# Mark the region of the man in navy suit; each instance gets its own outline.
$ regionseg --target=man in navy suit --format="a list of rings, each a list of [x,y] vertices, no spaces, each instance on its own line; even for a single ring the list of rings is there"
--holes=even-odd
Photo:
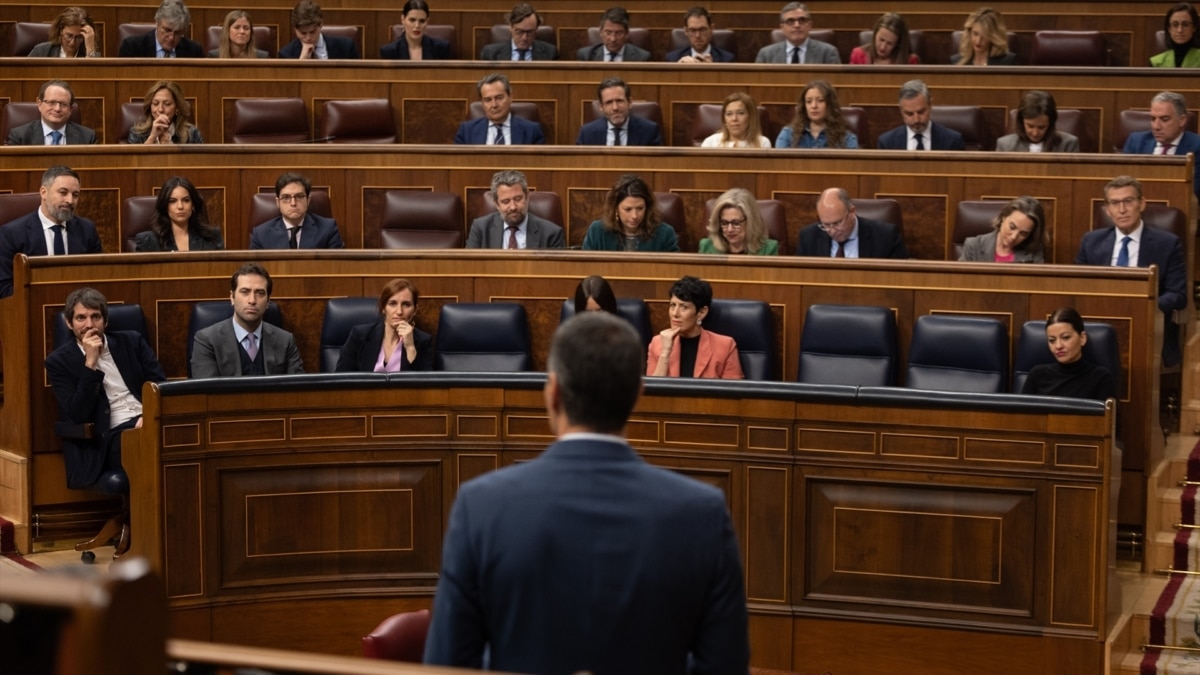
[[[275,191],[280,215],[253,228],[250,239],[250,249],[339,249],[345,248],[335,220],[308,212],[311,183],[307,177],[293,173],[285,173],[276,180]]]
[[[841,188],[828,188],[822,194],[816,207],[820,222],[806,226],[801,230],[796,255],[811,257],[862,258],[882,258],[905,259],[909,257],[897,225],[858,217],[848,192]]]
[[[904,150],[965,150],[963,137],[958,132],[931,121],[931,95],[926,85],[920,80],[911,80],[902,85],[899,98],[899,106],[905,124],[886,132],[879,137],[877,143],[878,149]]]
[[[1132,133],[1128,138],[1122,150],[1126,154],[1185,155],[1190,152],[1200,157],[1200,136],[1186,129],[1188,111],[1185,97],[1175,92],[1164,91],[1154,96],[1150,104],[1151,130]],[[1200,169],[1194,173],[1194,192],[1200,197]]]
[[[81,189],[79,175],[68,167],[57,164],[43,173],[40,188],[41,206],[34,212],[0,227],[0,299],[13,295],[13,258],[19,253],[34,256],[102,253],[102,248],[95,224],[88,219],[74,216]]]
[[[200,44],[186,37],[191,21],[189,10],[181,0],[164,0],[155,14],[156,29],[142,35],[130,36],[120,43],[118,57],[171,58],[204,58],[205,54]]]
[[[542,19],[530,3],[525,2],[515,5],[505,18],[510,28],[511,37],[509,41],[492,43],[484,46],[481,51],[480,60],[491,61],[551,61],[557,59],[557,49],[553,44],[536,39],[537,30],[542,24]]]
[[[510,114],[512,99],[510,82],[504,74],[494,73],[486,76],[477,83],[477,90],[486,117],[467,121],[460,124],[454,139],[454,144],[497,145],[544,144],[545,140],[540,125]]]
[[[577,145],[635,146],[663,146],[662,130],[657,123],[631,115],[631,89],[621,78],[611,77],[602,81],[598,87],[598,100],[604,117],[593,121],[581,127],[576,141]]]
[[[291,23],[295,38],[279,51],[278,58],[293,59],[361,59],[361,54],[356,43],[352,39],[333,36],[326,36],[322,34],[323,13],[319,5],[311,0],[302,0],[294,6],[291,15]]]
[[[77,145],[94,144],[98,141],[95,132],[91,129],[70,121],[74,100],[74,95],[69,83],[62,80],[49,80],[41,86],[37,99],[39,118],[30,122],[16,127],[11,130],[6,141],[6,145]]]
[[[1164,337],[1162,360],[1164,365],[1173,366],[1181,362],[1179,330],[1174,318],[1175,311],[1185,309],[1188,304],[1188,285],[1183,247],[1178,237],[1167,231],[1145,225],[1142,216],[1145,206],[1141,183],[1131,176],[1118,176],[1105,186],[1105,211],[1115,226],[1091,231],[1084,235],[1075,260],[1076,264],[1103,266],[1140,267],[1158,266],[1158,307],[1165,315]]]
[[[558,440],[533,460],[492,472],[461,486],[450,514],[425,656],[425,663],[526,673],[603,673],[681,675],[686,672],[745,675],[749,660],[747,613],[738,545],[721,491],[644,461],[621,436],[643,384],[644,348],[634,329],[620,317],[602,312],[582,312],[560,326],[551,343],[544,397],[551,427]]]
[[[601,43],[580,48],[577,52],[577,59],[583,61],[622,62],[643,62],[651,60],[651,52],[627,42],[630,28],[630,14],[622,7],[613,7],[605,11],[600,23]]]
[[[665,58],[666,62],[697,63],[734,62],[735,54],[719,48],[712,44],[713,26],[709,12],[704,7],[694,7],[685,12],[685,25],[684,30],[690,45],[667,53]]]

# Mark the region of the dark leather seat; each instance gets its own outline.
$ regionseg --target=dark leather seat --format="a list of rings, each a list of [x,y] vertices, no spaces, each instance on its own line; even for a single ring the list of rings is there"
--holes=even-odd
[[[858,386],[890,386],[894,384],[898,356],[895,313],[887,307],[813,304],[807,310],[801,337],[800,354],[797,382],[811,384],[836,384]]]
[[[455,193],[408,190],[386,190],[384,207],[377,231],[364,233],[368,248],[375,246],[388,249],[460,248],[463,244],[464,210],[461,198]]]
[[[278,54],[277,28],[273,25],[254,25],[252,35],[254,47],[266,51],[269,58],[276,58]],[[206,53],[220,48],[220,36],[222,29],[222,25],[214,25],[207,28],[204,48]]]
[[[913,328],[905,386],[909,388],[960,392],[1005,393],[1009,375],[1008,354],[1009,345],[1007,330],[999,320],[986,318],[932,314],[918,317]]]
[[[786,253],[788,242],[786,211],[784,203],[778,200],[770,199],[756,199],[760,213],[769,233],[769,237],[779,242],[781,249],[780,253]],[[706,225],[710,221],[716,198],[706,200],[704,221]]]
[[[0,226],[22,217],[26,216],[40,208],[41,202],[40,192],[31,192],[27,193],[0,193]]]
[[[955,223],[952,239],[954,246],[954,260],[961,258],[964,242],[970,237],[992,232],[994,220],[1008,202],[997,200],[980,201],[970,200],[959,201],[956,208]]]
[[[360,55],[363,55],[363,30],[362,26],[352,25],[332,25],[324,24],[321,28],[321,34],[348,39],[354,42]]]
[[[532,369],[530,338],[526,313],[523,306],[515,303],[451,303],[442,306],[435,343],[434,370],[462,372],[522,372]]]
[[[191,361],[196,333],[210,326],[233,316],[233,306],[229,300],[219,300],[215,301],[205,301],[193,303],[189,320],[187,352],[188,364],[188,374],[191,378]],[[274,301],[270,301],[262,318],[268,323],[280,328],[284,327],[281,311]]]
[[[649,29],[642,27],[632,27],[628,30],[627,41],[628,43],[650,52],[654,52],[651,36]],[[587,33],[588,47],[602,44],[600,29],[597,25],[588,28]]]
[[[1022,327],[1018,340],[1013,366],[1013,393],[1021,393],[1029,372],[1037,365],[1054,363],[1055,359],[1048,346],[1044,321],[1027,321]],[[1122,370],[1120,358],[1119,343],[1115,329],[1107,323],[1085,321],[1084,325],[1088,340],[1083,349],[1083,358],[1090,363],[1105,367],[1113,376],[1118,393],[1124,390],[1121,385]]]
[[[422,663],[426,639],[431,619],[430,611],[426,609],[399,613],[387,618],[368,634],[362,638],[362,650],[365,658],[414,663]]]
[[[528,194],[528,211],[537,216],[565,228],[564,213],[560,196],[555,192],[550,191],[534,190]],[[484,192],[483,211],[472,214],[470,220],[492,213],[497,210],[490,192]]]
[[[380,318],[377,308],[377,299],[370,297],[342,297],[327,299],[323,318],[320,339],[319,372],[330,373],[335,371],[341,348],[346,342],[352,329],[359,325],[372,323]]]
[[[280,215],[275,195],[273,191],[256,193],[251,197],[250,211],[247,224],[252,228]],[[326,190],[313,188],[310,193],[309,200],[309,212],[329,218],[333,218],[330,199]]]
[[[357,100],[331,100],[323,103],[319,138],[326,142],[343,143],[393,144],[398,140],[393,109],[388,99],[361,99]]]
[[[11,49],[7,56],[20,57],[25,57],[40,43],[49,41],[50,23],[26,22],[21,21],[14,24],[10,43]]]
[[[994,150],[994,139],[990,138],[984,119],[982,109],[978,106],[942,106],[934,105],[932,109],[932,118],[934,122],[958,132],[962,135],[966,150]]]
[[[499,42],[510,43],[512,38],[510,26],[506,24],[494,24],[490,30],[490,43],[497,43]],[[555,27],[548,25],[541,25],[536,29],[535,40],[542,41],[558,47],[557,33]]]
[[[734,54],[736,60],[738,55],[737,40],[735,31],[731,29],[713,29],[711,33],[711,42],[716,47]],[[676,28],[671,31],[670,38],[671,42],[668,51],[673,51],[691,46],[684,28]]]
[[[695,251],[699,243],[689,241],[684,204],[679,195],[671,192],[655,192],[654,195],[657,208],[661,217],[661,221],[671,225],[676,232],[681,251]]]
[[[122,250],[126,252],[132,252],[136,250],[135,236],[143,232],[152,230],[154,220],[156,216],[156,206],[157,198],[152,196],[132,196],[122,201],[120,228],[122,246]]]
[[[10,132],[15,128],[27,123],[40,119],[40,114],[36,102],[13,101],[4,106],[3,120],[0,124],[0,143],[7,139]],[[72,108],[70,121],[81,125],[81,116],[79,108],[76,103]]]
[[[120,116],[118,121],[119,133],[116,140],[118,144],[127,144],[130,131],[139,122],[143,119],[143,102],[140,98],[139,100],[122,103],[120,107]]]
[[[1121,153],[1128,138],[1132,133],[1140,131],[1149,131],[1151,127],[1151,117],[1148,109],[1132,109],[1120,111],[1113,134],[1113,152]],[[1198,130],[1198,117],[1195,111],[1189,110],[1185,125],[1187,130],[1195,132]]]
[[[449,45],[450,59],[459,59],[459,50],[455,26],[443,24],[427,24],[425,28],[425,35],[431,38],[446,41]],[[394,24],[389,27],[389,42],[395,41],[401,39],[404,34],[404,24]]]
[[[713,299],[707,316],[703,319],[703,328],[733,338],[737,345],[741,366],[746,380],[775,380],[775,337],[770,307],[765,302],[751,300]]]
[[[1076,67],[1077,66],[1105,66],[1107,53],[1102,34],[1098,31],[1043,30],[1034,33],[1031,65]]]
[[[617,298],[617,313],[631,324],[638,333],[643,345],[648,345],[654,336],[651,331],[648,307],[642,298]],[[560,313],[560,323],[564,322],[575,315],[574,298],[569,298],[564,301]]]
[[[856,198],[851,200],[857,215],[864,218],[881,222],[894,224],[902,235],[903,233],[903,221],[901,207],[897,200],[885,198]]]
[[[870,146],[869,125],[868,117],[864,108],[852,106],[842,106],[841,111],[848,130],[855,134],[860,148],[865,148]]]
[[[143,35],[156,30],[156,23],[132,22],[134,23],[122,23],[118,25],[118,36],[117,41],[118,45],[128,38]]]
[[[238,144],[291,143],[302,143],[310,140],[308,113],[302,98],[258,98],[254,99],[238,99],[233,102],[232,118],[226,126],[226,142]]]
[[[663,118],[661,107],[657,101],[641,100],[632,100],[630,107],[630,115],[655,123],[664,130]],[[593,100],[584,107],[584,124],[601,118],[603,114],[600,104],[597,100]]]

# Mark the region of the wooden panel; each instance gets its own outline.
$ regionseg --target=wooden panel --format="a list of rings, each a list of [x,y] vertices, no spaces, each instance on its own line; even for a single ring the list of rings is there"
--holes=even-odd
[[[168,597],[173,598],[201,595],[207,591],[201,565],[204,543],[205,524],[202,520],[200,464],[193,463],[163,467],[163,488],[171,493],[175,508],[165,512],[163,534],[165,584]]]

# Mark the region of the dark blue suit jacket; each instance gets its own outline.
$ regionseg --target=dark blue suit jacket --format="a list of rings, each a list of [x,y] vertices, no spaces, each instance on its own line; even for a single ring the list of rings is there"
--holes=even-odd
[[[893,224],[858,217],[858,248],[859,258],[882,258],[907,259],[909,256],[898,228]],[[819,225],[814,223],[801,228],[796,255],[810,257],[830,257],[832,249],[832,241],[829,235],[820,229]]]
[[[336,221],[310,212],[306,214],[305,219],[300,228],[299,249],[342,249],[344,245],[339,233]],[[249,249],[289,249],[289,239],[286,226],[281,215],[257,226],[252,230]]]
[[[132,36],[127,38],[120,43],[118,57],[140,57],[153,58],[157,57],[156,32],[153,30],[145,34]],[[179,43],[175,49],[176,56],[182,58],[202,58],[206,56],[200,44],[185,37]]]
[[[735,62],[735,54],[719,48],[715,45],[710,45],[710,53],[713,58],[713,62],[722,63]],[[691,53],[691,45],[672,51],[668,52],[665,57],[665,62],[678,62],[682,57]]]
[[[461,486],[450,514],[424,662],[479,669],[487,649],[491,670],[530,673],[602,673],[678,675],[688,672],[690,653],[693,673],[746,673],[749,659],[746,604],[738,545],[721,491],[645,462],[622,440],[582,437],[556,442],[534,460],[486,474]]]
[[[1151,131],[1134,132],[1128,137],[1123,149],[1123,154],[1153,154],[1157,143]],[[1185,155],[1190,152],[1195,154],[1200,162],[1200,135],[1190,131],[1185,131],[1180,141],[1179,147],[1175,149],[1177,155]],[[1194,192],[1200,197],[1200,169],[1194,173]]]
[[[43,228],[37,211],[0,227],[0,298],[8,297],[13,294],[13,259],[16,254],[23,253],[29,256],[43,256],[48,255]],[[68,221],[66,227],[66,243],[68,254],[101,253],[102,249],[95,225],[92,221],[76,216]]]
[[[448,41],[432,38],[424,34],[421,39],[423,60],[450,60],[450,45]],[[384,59],[403,60],[410,60],[408,43],[406,37],[402,36],[396,40],[380,47],[380,57]]]
[[[510,133],[512,144],[516,145],[529,144],[545,144],[544,136],[540,125],[514,115],[510,115]],[[492,123],[485,117],[461,122],[454,139],[454,144],[463,144],[482,145],[486,144],[488,136],[488,130]]]
[[[965,150],[965,145],[960,133],[931,121],[930,125],[932,150]],[[907,150],[907,127],[902,125],[880,135],[877,142],[877,149]]]
[[[660,126],[654,122],[631,115],[627,119],[625,130],[627,136],[625,145],[632,146],[660,146],[664,144]],[[576,145],[606,145],[607,128],[608,120],[602,117],[582,126],[577,137]]]
[[[323,35],[329,59],[358,59],[362,58],[356,43],[352,39],[328,35]],[[278,58],[298,59],[302,50],[302,45],[299,38],[295,38],[279,51]]]
[[[94,437],[90,439],[62,438],[68,488],[74,489],[85,488],[97,482],[105,461],[110,425],[110,408],[105,388],[103,371],[86,368],[84,355],[73,338],[46,357],[45,366],[49,381],[60,407],[60,421],[75,425],[94,424]],[[167,378],[150,346],[139,333],[132,331],[114,331],[106,333],[107,346],[126,386],[140,402],[143,384],[147,382],[162,382]]]
[[[335,368],[335,372],[373,372],[382,347],[384,325],[382,321],[377,321],[371,324],[362,324],[353,328],[341,350]],[[416,360],[408,363],[406,354],[402,370],[423,371],[431,371],[433,366],[433,347],[432,338],[428,333],[414,328],[414,342],[417,352]],[[398,346],[397,351],[402,350],[403,346]]]

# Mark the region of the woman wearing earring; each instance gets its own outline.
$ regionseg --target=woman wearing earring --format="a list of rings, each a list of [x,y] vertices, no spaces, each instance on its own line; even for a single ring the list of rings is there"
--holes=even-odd
[[[1073,307],[1063,307],[1052,313],[1046,323],[1047,344],[1055,359],[1055,363],[1038,365],[1030,370],[1021,393],[1101,400],[1115,397],[1115,387],[1113,375],[1104,367],[1095,365],[1083,359],[1083,348],[1087,342],[1087,335],[1082,317]]]
[[[676,232],[669,224],[660,222],[654,195],[648,184],[637,175],[627,174],[618,179],[606,197],[603,217],[589,225],[582,246],[582,250],[661,252],[680,252]]]
[[[732,338],[705,330],[701,326],[703,318],[708,314],[712,299],[712,285],[696,277],[684,276],[671,286],[669,306],[670,326],[652,339],[648,347],[646,375],[722,379],[744,379],[736,343]]]
[[[375,372],[390,373],[406,371],[427,371],[432,369],[433,353],[431,336],[415,327],[415,318],[419,294],[418,289],[408,279],[398,278],[388,282],[382,290],[377,305],[380,318],[375,322],[354,327],[341,350],[335,372]]]
[[[158,193],[150,231],[139,232],[135,237],[135,250],[139,252],[223,250],[223,238],[219,229],[209,224],[204,199],[195,186],[187,178],[176,176],[167,180]]]

